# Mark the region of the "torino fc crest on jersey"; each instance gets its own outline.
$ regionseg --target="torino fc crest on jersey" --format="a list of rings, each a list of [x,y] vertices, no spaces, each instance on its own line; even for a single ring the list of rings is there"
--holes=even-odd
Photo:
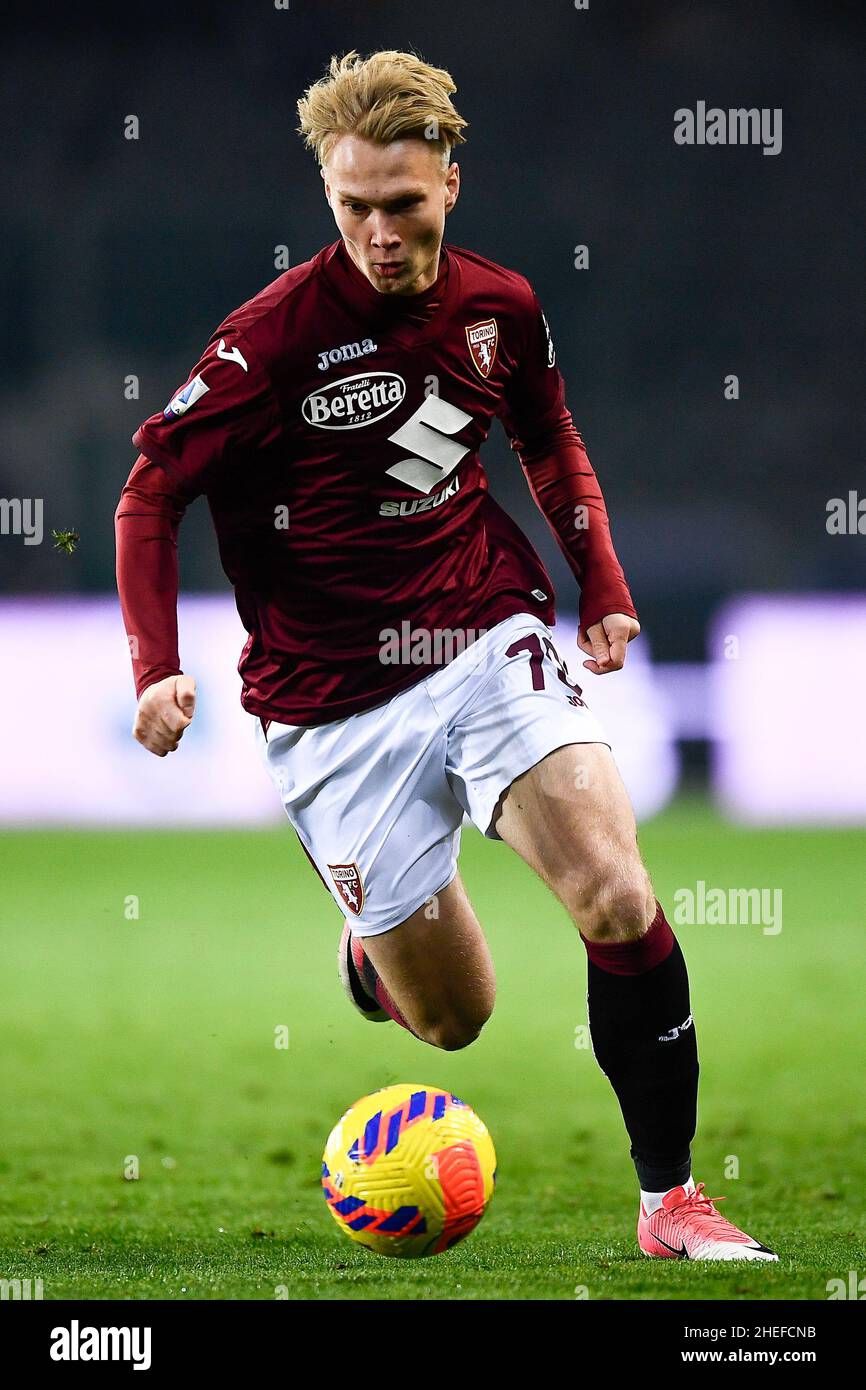
[[[466,337],[473,362],[480,375],[486,379],[489,375],[495,358],[498,340],[498,327],[495,319],[488,319],[466,327]]]

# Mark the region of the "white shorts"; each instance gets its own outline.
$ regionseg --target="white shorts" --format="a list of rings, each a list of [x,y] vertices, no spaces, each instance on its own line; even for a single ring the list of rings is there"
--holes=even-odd
[[[356,936],[384,933],[403,922],[455,878],[464,812],[487,837],[499,839],[491,824],[499,800],[511,782],[554,750],[569,743],[610,743],[600,722],[586,706],[557,654],[550,629],[532,614],[516,614],[499,623],[447,663],[385,703],[343,719],[311,728],[270,722],[266,736],[260,719],[255,717],[256,741],[294,830]]]

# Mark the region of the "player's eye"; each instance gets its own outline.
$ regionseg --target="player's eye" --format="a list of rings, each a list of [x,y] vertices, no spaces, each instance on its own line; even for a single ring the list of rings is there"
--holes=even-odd
[[[366,205],[358,203],[349,203],[343,204],[351,211],[358,214],[366,212]]]

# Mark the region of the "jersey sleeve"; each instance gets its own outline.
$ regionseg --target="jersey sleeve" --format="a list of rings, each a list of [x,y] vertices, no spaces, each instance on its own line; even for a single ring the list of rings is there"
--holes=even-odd
[[[506,389],[501,418],[513,450],[517,453],[532,493],[580,587],[579,614],[584,631],[615,611],[638,619],[632,597],[614,548],[602,490],[565,400],[565,389],[546,319],[533,290],[528,334],[517,366]]]
[[[146,419],[133,436],[133,443],[142,454],[159,462],[176,484],[181,485],[188,498],[201,494],[217,471],[240,462],[278,439],[282,425],[279,407],[268,372],[242,333],[225,325],[214,333],[188,380],[174,394],[164,409]]]
[[[166,472],[158,462],[140,454],[123,489],[115,514],[117,588],[131,656],[137,698],[148,686],[168,676],[180,673],[177,621],[178,571],[177,544],[179,525],[185,513],[186,498],[174,491]]]
[[[500,417],[512,447],[521,457],[535,446],[549,441],[567,413],[563,378],[556,364],[555,350],[547,321],[535,291],[530,291],[531,296],[526,317],[525,333],[517,367],[506,385]]]

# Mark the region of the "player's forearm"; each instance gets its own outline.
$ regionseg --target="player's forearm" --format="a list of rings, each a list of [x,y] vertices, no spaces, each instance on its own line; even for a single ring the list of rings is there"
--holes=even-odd
[[[563,424],[554,441],[521,452],[521,461],[534,498],[549,524],[580,586],[580,624],[587,629],[609,613],[618,612],[638,618],[624,574],[613,547],[607,511],[602,491],[579,434],[570,421]]]
[[[178,565],[177,556],[177,532],[185,504],[171,489],[162,469],[141,456],[123,489],[115,515],[116,557],[116,578],[123,620],[129,642],[137,697],[149,686],[167,676],[180,673],[177,626]]]

